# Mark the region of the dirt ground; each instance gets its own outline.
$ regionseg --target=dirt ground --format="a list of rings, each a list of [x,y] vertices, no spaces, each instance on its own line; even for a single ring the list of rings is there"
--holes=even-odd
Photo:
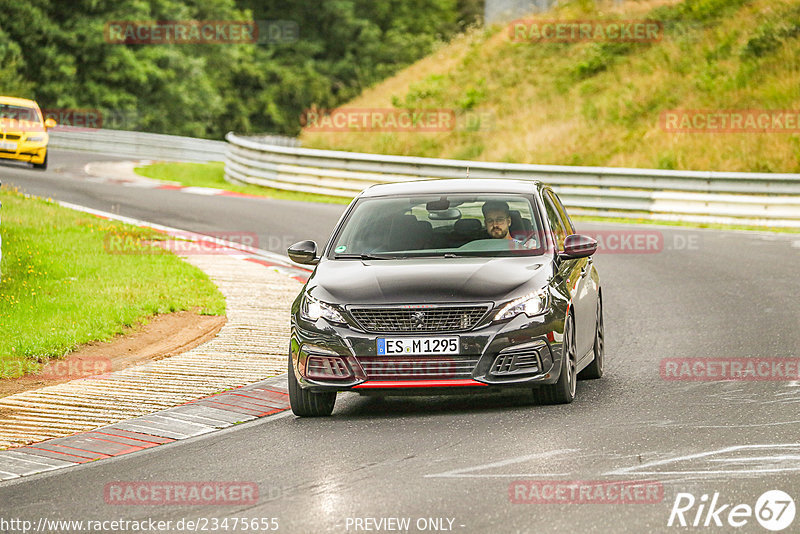
[[[69,354],[66,358],[49,362],[38,375],[30,375],[12,379],[0,379],[0,397],[6,396],[51,385],[119,370],[139,364],[162,359],[182,353],[212,339],[226,322],[225,316],[203,316],[191,310],[153,317],[148,324],[137,327],[109,342],[88,344]]]

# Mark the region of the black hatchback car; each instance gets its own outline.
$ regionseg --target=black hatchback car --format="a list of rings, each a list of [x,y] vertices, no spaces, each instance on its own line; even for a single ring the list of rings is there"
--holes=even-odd
[[[330,416],[338,391],[385,395],[486,391],[509,387],[530,388],[541,404],[568,403],[574,399],[577,378],[599,378],[603,375],[604,341],[602,294],[598,273],[592,259],[598,243],[577,233],[561,202],[549,187],[537,181],[458,179],[421,181],[373,186],[362,192],[349,206],[322,252],[313,241],[298,242],[287,251],[293,261],[317,266],[292,307],[288,387],[292,410],[298,416]]]

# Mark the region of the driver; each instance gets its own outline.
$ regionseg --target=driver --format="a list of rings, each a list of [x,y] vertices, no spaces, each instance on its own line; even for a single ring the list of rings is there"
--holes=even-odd
[[[483,204],[482,210],[485,222],[487,232],[491,238],[500,239],[512,239],[510,232],[511,219],[509,207],[507,203],[503,201],[488,201]]]

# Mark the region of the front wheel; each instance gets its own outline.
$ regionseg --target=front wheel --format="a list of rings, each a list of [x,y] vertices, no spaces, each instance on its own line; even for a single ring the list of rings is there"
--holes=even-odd
[[[32,163],[33,168],[39,170],[46,170],[48,165],[48,161],[49,151],[47,151],[46,153],[45,151],[45,156],[42,163],[38,164],[34,163]]]
[[[292,359],[290,355],[288,367],[288,384],[290,404],[293,413],[300,417],[311,417],[330,416],[334,408],[336,397],[336,392],[326,392],[320,393],[314,392],[301,388],[296,378],[292,364]]]
[[[602,377],[604,373],[604,333],[603,314],[602,301],[598,298],[596,321],[596,331],[593,349],[594,357],[591,363],[578,375],[579,379],[598,379]]]
[[[559,379],[555,384],[544,385],[534,389],[534,396],[538,403],[543,404],[566,404],[570,403],[574,400],[576,393],[576,353],[574,335],[573,319],[570,313],[565,320],[561,368]]]

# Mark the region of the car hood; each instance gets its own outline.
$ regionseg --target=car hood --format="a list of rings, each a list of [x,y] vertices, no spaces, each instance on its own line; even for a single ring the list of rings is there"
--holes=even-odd
[[[545,286],[551,274],[549,255],[532,257],[500,258],[472,258],[393,260],[323,260],[318,266],[308,283],[308,290],[315,298],[338,304],[379,304],[445,302],[500,302]]]

